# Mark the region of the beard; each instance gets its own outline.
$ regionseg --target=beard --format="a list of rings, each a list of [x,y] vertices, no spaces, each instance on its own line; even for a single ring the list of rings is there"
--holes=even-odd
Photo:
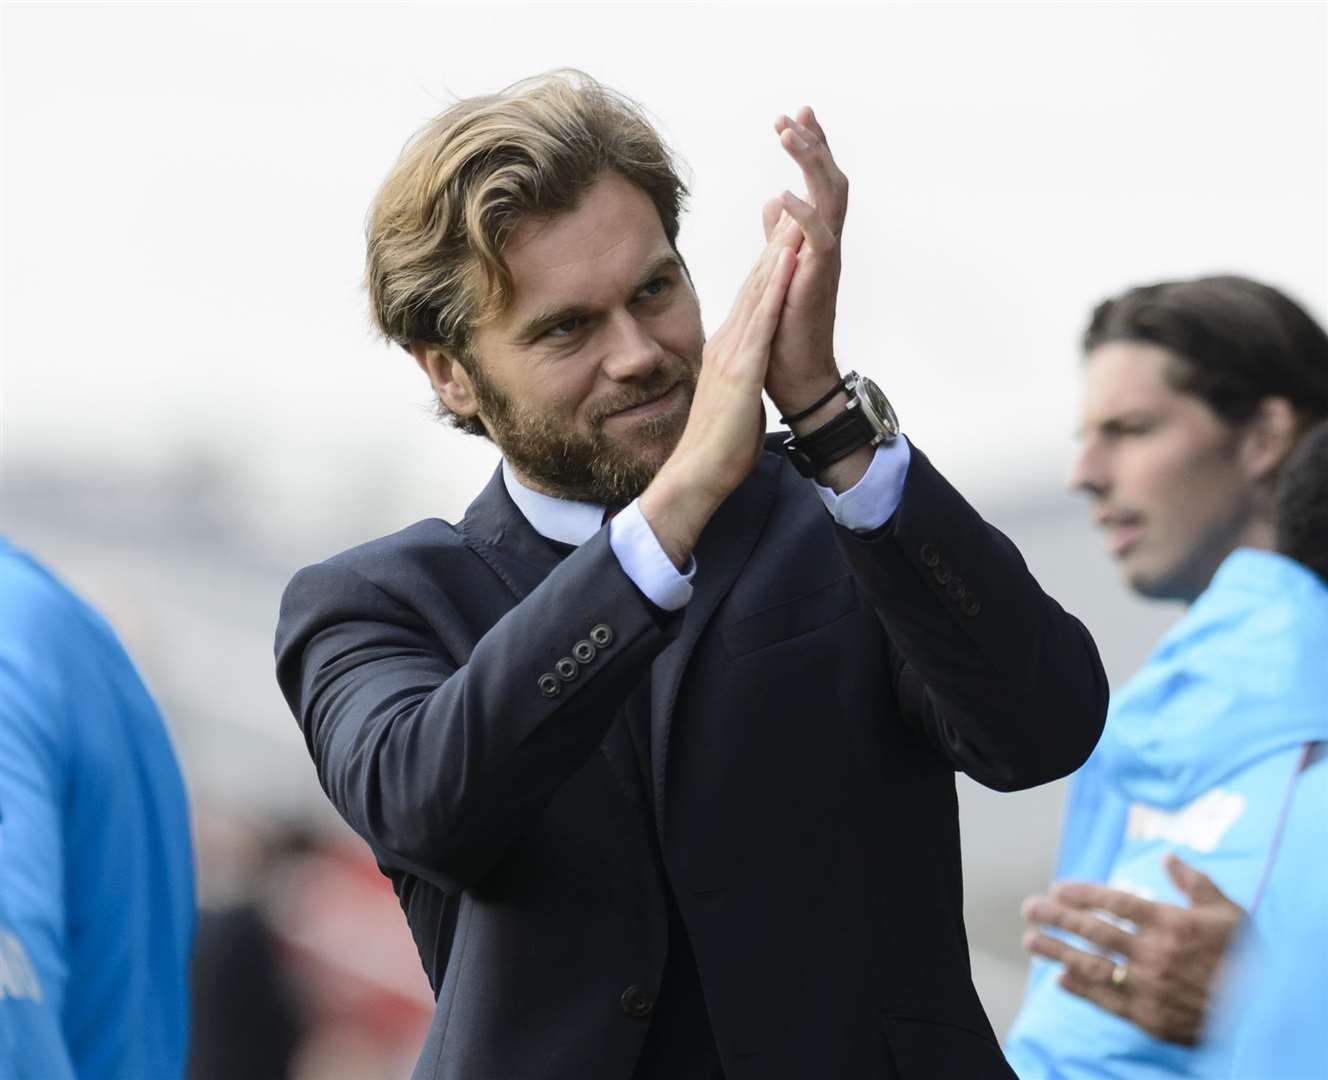
[[[676,446],[686,424],[697,379],[697,367],[675,357],[670,364],[661,364],[648,376],[598,404],[588,418],[591,431],[587,434],[571,429],[564,418],[519,406],[484,373],[481,365],[472,361],[466,367],[487,434],[517,471],[552,496],[620,509],[641,494]],[[681,385],[687,405],[636,422],[628,433],[616,440],[607,435],[602,424],[610,415],[655,399]]]

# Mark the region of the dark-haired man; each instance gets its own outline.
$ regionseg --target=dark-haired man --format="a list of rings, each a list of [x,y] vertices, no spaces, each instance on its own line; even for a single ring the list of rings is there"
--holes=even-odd
[[[1234,931],[1249,911],[1255,937],[1295,940],[1287,912],[1310,900],[1299,883],[1322,868],[1285,853],[1283,827],[1328,841],[1327,774],[1308,749],[1328,735],[1322,683],[1328,639],[1328,597],[1303,567],[1274,553],[1274,497],[1279,471],[1305,427],[1328,414],[1328,337],[1307,313],[1277,290],[1247,279],[1225,276],[1139,287],[1098,307],[1087,330],[1082,445],[1071,482],[1094,497],[1096,518],[1129,586],[1145,595],[1191,605],[1135,676],[1115,694],[1102,742],[1072,783],[1054,891],[1024,903],[1029,921],[1082,939],[1032,929],[1024,942],[1037,957],[1022,1009],[1006,1043],[1011,1062],[1023,1079],[1229,1075],[1209,1048],[1196,1049]],[[1293,1077],[1297,1048],[1287,1044],[1241,1076]],[[1248,1046],[1256,1025],[1239,1015],[1226,1025],[1227,1046]],[[1300,1036],[1321,1047],[1320,1029],[1305,1029]]]
[[[1010,1076],[971,984],[963,925],[953,769],[1004,790],[1043,782],[1078,766],[1093,746],[1106,704],[1101,667],[1089,635],[1038,588],[1019,557],[901,436],[884,395],[834,362],[833,327],[847,186],[810,108],[777,122],[780,143],[803,170],[808,199],[785,195],[766,208],[767,246],[721,329],[704,340],[695,292],[676,246],[682,186],[657,135],[629,103],[581,76],[556,75],[454,106],[417,136],[381,189],[370,220],[368,280],[380,329],[414,356],[459,427],[492,437],[505,462],[456,527],[430,520],[300,572],[286,591],[277,636],[278,676],[329,795],[393,879],[439,1001],[418,1077],[738,1078]],[[763,388],[791,426],[794,438],[763,441]]]

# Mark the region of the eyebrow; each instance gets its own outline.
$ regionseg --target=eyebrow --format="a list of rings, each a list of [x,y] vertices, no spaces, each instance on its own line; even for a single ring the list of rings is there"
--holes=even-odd
[[[533,341],[546,329],[571,319],[585,317],[594,312],[584,304],[565,304],[542,309],[524,320],[513,332],[514,340],[522,342]],[[634,295],[664,272],[671,270],[682,273],[684,268],[680,258],[675,252],[670,251],[654,260],[639,277],[631,292]]]
[[[1103,432],[1114,433],[1123,428],[1143,423],[1155,422],[1158,418],[1156,411],[1142,407],[1135,407],[1121,410],[1089,425],[1078,424],[1073,434],[1075,439],[1082,441],[1088,429]]]

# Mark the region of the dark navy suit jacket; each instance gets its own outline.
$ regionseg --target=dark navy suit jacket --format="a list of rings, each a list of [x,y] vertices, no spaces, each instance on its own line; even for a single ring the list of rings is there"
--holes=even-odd
[[[897,1077],[912,1079],[1011,1077],[971,982],[964,921],[954,769],[1002,791],[1041,784],[1074,770],[1094,748],[1105,714],[1108,687],[1090,634],[1037,586],[1011,542],[985,523],[915,448],[897,514],[866,537],[840,528],[771,442],[753,473],[714,516],[698,546],[694,598],[680,613],[661,612],[625,576],[603,530],[561,562],[519,512],[497,474],[457,527],[432,519],[299,572],[285,592],[277,635],[278,676],[329,796],[392,878],[439,1001],[416,1076],[478,1080],[631,1078],[668,948],[666,877],[690,936],[718,1049],[730,1080]],[[623,706],[645,687],[650,709]]]

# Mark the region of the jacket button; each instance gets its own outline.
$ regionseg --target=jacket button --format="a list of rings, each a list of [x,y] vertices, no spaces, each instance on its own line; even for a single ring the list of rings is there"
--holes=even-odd
[[[600,623],[591,628],[588,635],[591,642],[600,648],[604,648],[611,644],[614,639],[614,633],[610,627],[606,624]]]
[[[537,684],[542,695],[550,698],[555,697],[561,692],[561,687],[557,678],[552,673],[546,673],[541,675],[537,681]]]
[[[933,570],[933,577],[940,585],[946,585],[951,579],[951,572],[948,566],[944,565],[938,565]]]
[[[965,586],[958,577],[952,579],[946,587],[946,592],[949,598],[957,602],[964,600],[968,594]]]
[[[572,649],[572,656],[579,663],[584,665],[590,662],[595,658],[597,651],[595,646],[588,640],[583,639],[575,644]]]
[[[579,672],[579,665],[569,657],[565,657],[558,660],[554,665],[554,669],[558,677],[564,681],[569,682],[576,678]]]
[[[930,568],[937,566],[940,560],[940,554],[938,549],[934,544],[928,543],[924,543],[920,549],[920,558],[924,565]]]
[[[649,1016],[653,1011],[655,1004],[654,995],[637,986],[631,986],[624,991],[620,999],[621,1006],[625,1014],[634,1018],[644,1018]]]
[[[981,604],[975,596],[969,595],[961,604],[960,609],[964,615],[971,617],[978,615],[981,610]]]

